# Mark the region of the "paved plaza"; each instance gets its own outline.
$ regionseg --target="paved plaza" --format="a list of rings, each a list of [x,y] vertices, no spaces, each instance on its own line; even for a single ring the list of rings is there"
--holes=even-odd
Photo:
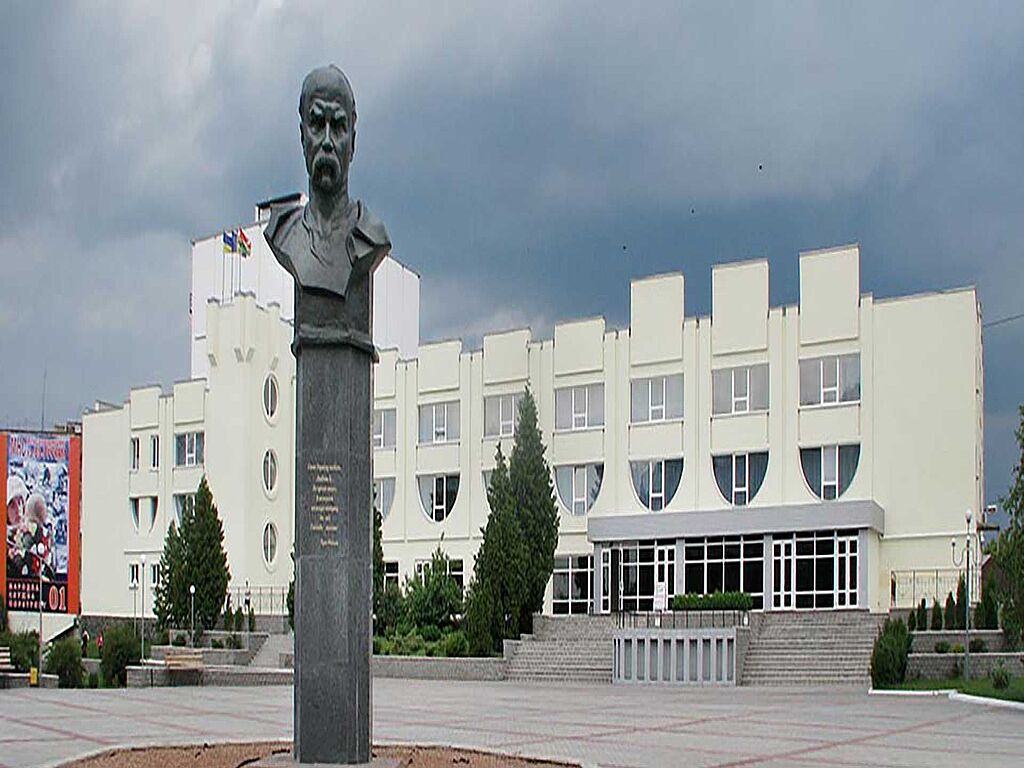
[[[872,696],[854,689],[680,689],[486,683],[463,683],[383,679],[374,681],[375,742],[446,744],[540,757],[571,759],[589,766],[810,766],[1004,766],[1024,764],[1024,712],[929,697]],[[291,737],[292,691],[290,687],[259,688],[166,688],[98,691],[28,690],[0,691],[0,768],[53,766],[73,757],[122,746],[287,739]]]

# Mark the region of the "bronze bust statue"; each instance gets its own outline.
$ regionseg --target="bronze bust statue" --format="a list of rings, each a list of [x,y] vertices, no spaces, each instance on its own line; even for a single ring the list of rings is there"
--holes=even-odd
[[[355,97],[343,71],[333,65],[315,69],[304,78],[299,102],[300,132],[309,183],[309,203],[275,209],[264,234],[277,260],[294,278],[295,287],[293,348],[297,355],[303,345],[348,344],[374,353],[370,327],[372,307],[371,274],[390,251],[391,243],[384,224],[360,201],[349,199],[348,172],[355,151],[356,123]]]

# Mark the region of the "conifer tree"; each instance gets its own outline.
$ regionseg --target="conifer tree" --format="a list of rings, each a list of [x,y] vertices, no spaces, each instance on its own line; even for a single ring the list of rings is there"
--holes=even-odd
[[[500,651],[502,639],[518,637],[520,618],[526,596],[526,569],[527,553],[515,507],[515,498],[509,476],[508,467],[499,443],[496,456],[496,464],[488,490],[488,500],[491,511],[486,526],[482,529],[483,539],[475,559],[473,580],[468,589],[466,613],[466,631],[472,653],[486,655]]]
[[[520,405],[514,438],[515,442],[509,464],[509,474],[516,512],[527,553],[525,569],[526,593],[520,612],[520,629],[524,632],[530,631],[533,613],[542,610],[545,589],[552,572],[558,539],[559,520],[550,468],[545,458],[545,448],[539,431],[536,403],[528,387]]]
[[[223,528],[205,476],[201,482],[193,502],[187,503],[183,509],[180,530],[173,520],[168,529],[160,562],[161,581],[155,588],[155,613],[160,628],[187,628],[192,617],[191,585],[195,584],[195,621],[197,629],[214,627],[225,601],[230,574],[223,544]]]
[[[955,605],[955,628],[959,630],[965,629],[965,623],[969,608],[966,603],[966,593],[964,576],[962,574],[958,581]]]
[[[375,617],[379,615],[381,603],[384,593],[384,558],[382,544],[382,515],[375,492],[372,512],[374,525],[373,534],[373,613]]]

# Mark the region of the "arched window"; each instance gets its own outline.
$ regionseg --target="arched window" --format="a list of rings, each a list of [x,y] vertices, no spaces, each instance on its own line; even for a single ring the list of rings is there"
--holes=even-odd
[[[272,449],[268,449],[265,453],[263,461],[263,486],[266,493],[271,494],[275,491],[278,479],[278,465],[276,453]]]
[[[439,523],[444,521],[451,512],[457,499],[459,486],[459,474],[438,474],[418,477],[418,483],[421,502],[424,513],[429,520]]]
[[[597,500],[603,479],[603,464],[584,464],[555,467],[555,483],[561,504],[572,514],[576,516],[586,515]]]
[[[713,456],[713,468],[716,482],[721,493],[727,502],[735,506],[744,506],[751,502],[758,492],[765,478],[768,462],[768,452],[750,452]]]
[[[266,565],[269,566],[273,564],[276,558],[278,533],[276,527],[272,522],[268,522],[265,526],[263,533],[263,558]]]
[[[665,508],[674,496],[679,486],[683,469],[683,458],[659,459],[630,462],[630,472],[634,490],[642,505],[651,511],[659,511]]]
[[[860,445],[832,445],[801,449],[801,464],[805,480],[810,490],[818,498],[824,500],[833,500],[842,496],[850,486],[856,473],[859,462]]]
[[[395,478],[381,478],[374,481],[374,502],[376,507],[380,512],[383,520],[387,518],[393,503],[395,492]]]
[[[264,383],[263,392],[263,406],[265,415],[268,420],[272,420],[277,416],[279,401],[279,389],[276,377],[272,373],[267,375]]]

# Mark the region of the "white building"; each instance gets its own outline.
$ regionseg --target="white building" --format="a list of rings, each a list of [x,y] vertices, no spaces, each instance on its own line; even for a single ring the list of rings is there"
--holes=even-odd
[[[859,248],[850,246],[800,255],[800,305],[769,307],[767,261],[720,265],[712,270],[712,316],[685,317],[683,274],[663,275],[632,281],[630,328],[609,330],[601,317],[558,324],[552,339],[534,340],[526,329],[487,335],[482,350],[466,352],[458,340],[421,345],[414,359],[384,349],[375,371],[374,476],[382,509],[385,557],[390,578],[411,576],[441,542],[461,580],[468,581],[488,512],[486,482],[499,440],[511,442],[518,396],[529,386],[535,397],[561,513],[557,559],[545,609],[555,612],[647,610],[676,593],[743,589],[764,609],[849,608],[888,610],[895,587],[899,604],[955,586],[949,551],[950,536],[963,536],[965,509],[979,510],[982,497],[982,354],[979,305],[973,288],[877,301],[859,290]],[[225,525],[233,587],[284,587],[291,576],[293,404],[291,330],[276,307],[262,308],[247,295],[227,306],[210,302],[207,317],[208,382],[182,382],[166,397],[156,389],[133,390],[125,407],[85,416],[83,453],[83,602],[85,613],[130,613],[132,566],[144,551],[156,557],[178,496],[193,490],[205,470]],[[165,452],[159,468],[150,471],[145,448],[156,433]],[[174,445],[179,446],[202,467],[174,466]],[[204,434],[204,456],[189,452],[191,432]],[[137,438],[143,447],[141,465],[133,471],[130,447]]]

